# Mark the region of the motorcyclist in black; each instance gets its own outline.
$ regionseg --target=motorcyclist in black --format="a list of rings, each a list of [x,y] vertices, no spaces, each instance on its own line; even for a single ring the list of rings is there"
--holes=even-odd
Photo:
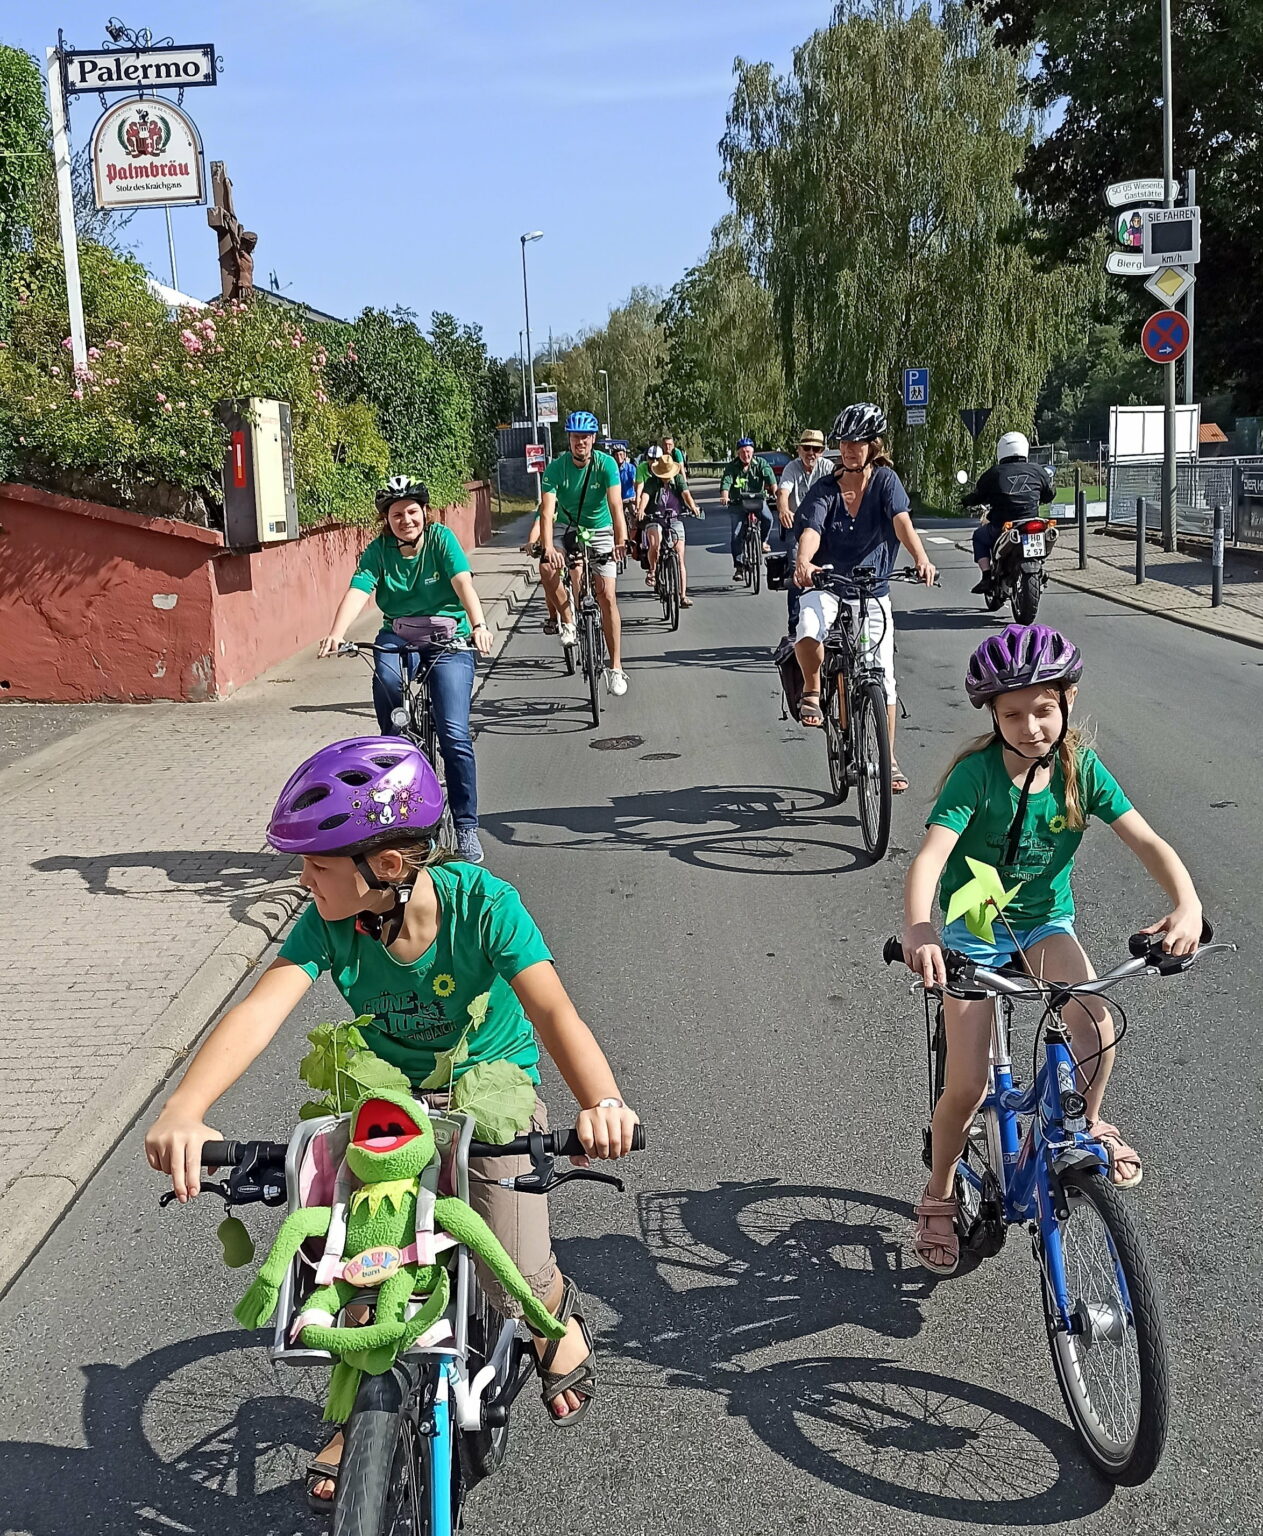
[[[1055,493],[1049,477],[1041,467],[1029,462],[1029,441],[1023,433],[1009,432],[1000,436],[997,445],[997,463],[983,473],[973,491],[961,499],[962,507],[985,506],[989,508],[987,519],[975,529],[972,538],[974,558],[980,569],[982,579],[971,591],[976,594],[985,594],[991,587],[990,567],[992,551],[1003,524],[1037,515],[1041,505],[1053,502]]]

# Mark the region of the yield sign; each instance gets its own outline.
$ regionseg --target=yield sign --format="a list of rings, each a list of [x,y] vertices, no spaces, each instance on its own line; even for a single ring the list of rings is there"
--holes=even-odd
[[[1173,363],[1183,355],[1189,343],[1190,331],[1187,319],[1176,310],[1164,309],[1155,313],[1144,323],[1141,339],[1142,350],[1149,359],[1157,363]]]
[[[961,409],[960,414],[963,423],[975,442],[983,429],[993,411],[993,407]]]

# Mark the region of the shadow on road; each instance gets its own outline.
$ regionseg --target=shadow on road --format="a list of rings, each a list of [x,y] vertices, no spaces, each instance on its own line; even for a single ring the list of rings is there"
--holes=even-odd
[[[167,1536],[176,1531],[196,1536],[295,1536],[328,1528],[302,1505],[299,1479],[308,1458],[327,1438],[314,1388],[323,1388],[326,1373],[271,1367],[259,1338],[234,1330],[156,1350],[130,1366],[91,1365],[84,1368],[83,1447],[56,1446],[41,1442],[0,1442],[0,1504],[6,1529],[43,1536],[85,1532],[98,1536]]]
[[[492,699],[481,698],[475,703],[471,720],[471,732],[475,742],[483,735],[550,737],[580,733],[593,728],[586,694],[581,696],[576,688],[573,698],[542,699],[530,696],[520,696]]]
[[[30,868],[45,874],[71,872],[80,875],[91,894],[165,902],[183,886],[191,897],[226,906],[233,920],[271,933],[276,924],[260,921],[254,910],[259,904],[298,897],[298,886],[286,877],[294,873],[294,858],[287,855],[204,849],[120,853],[90,857],[59,855],[34,861]],[[153,881],[155,870],[165,874],[164,882]]]
[[[558,1245],[564,1268],[612,1308],[618,1319],[599,1338],[615,1392],[661,1391],[659,1382],[718,1395],[771,1449],[820,1481],[894,1509],[986,1527],[1044,1525],[1087,1516],[1105,1505],[1110,1491],[1084,1464],[1071,1431],[1049,1416],[1000,1392],[885,1360],[879,1343],[871,1354],[841,1357],[820,1355],[769,1363],[751,1356],[847,1324],[893,1340],[918,1335],[936,1281],[904,1256],[903,1236],[912,1214],[904,1203],[863,1192],[767,1182],[722,1184],[714,1190],[653,1193],[639,1198],[642,1238],[573,1239]]]
[[[550,806],[481,815],[481,828],[505,845],[577,848],[596,843],[607,849],[657,852],[699,867],[746,873],[821,875],[868,865],[853,817],[839,823],[840,811],[818,790],[773,788],[765,786],[724,786],[642,791],[612,798],[606,805],[560,807]],[[855,848],[839,845],[839,833],[856,835]]]

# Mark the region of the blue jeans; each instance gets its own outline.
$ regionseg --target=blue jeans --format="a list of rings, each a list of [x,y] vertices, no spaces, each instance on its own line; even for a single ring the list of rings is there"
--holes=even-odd
[[[733,519],[731,550],[734,566],[742,564],[744,559],[743,550],[747,513],[757,509],[762,529],[761,536],[763,542],[769,542],[773,519],[765,504],[761,503],[758,508],[730,508]]]
[[[965,955],[979,964],[992,969],[1009,962],[1015,957],[1013,943],[999,921],[993,926],[994,942],[989,944],[970,933],[965,921],[962,917],[944,928],[941,934],[942,947]],[[1077,939],[1072,917],[1060,917],[1026,928],[1014,927],[1014,934],[1024,953],[1042,940],[1056,934],[1067,934]]]
[[[972,534],[972,545],[975,562],[983,558],[990,558],[995,544],[1001,531],[1000,525],[989,522],[977,525]]]
[[[441,654],[427,675],[431,706],[445,773],[448,799],[455,827],[460,831],[478,826],[476,766],[470,729],[470,713],[475,670],[474,651],[468,650]],[[374,658],[373,700],[381,735],[397,734],[391,723],[391,712],[402,704],[403,667],[407,666],[409,678],[415,674],[421,658],[377,654]],[[375,644],[401,652],[407,643],[388,626],[377,635]]]
[[[780,546],[786,552],[788,575],[786,585],[788,616],[788,624],[787,633],[792,637],[797,629],[802,592],[794,582],[793,575],[796,562],[798,540],[793,525],[789,528],[778,527]]]

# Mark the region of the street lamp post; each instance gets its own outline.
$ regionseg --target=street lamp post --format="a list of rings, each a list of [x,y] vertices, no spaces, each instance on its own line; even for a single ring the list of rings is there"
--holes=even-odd
[[[1177,507],[1177,476],[1175,440],[1176,364],[1172,361],[1164,365],[1164,407],[1163,462],[1161,486],[1161,537],[1163,550],[1171,551],[1176,547]],[[1171,0],[1161,0],[1161,50],[1163,109],[1163,143],[1164,207],[1174,208],[1173,95],[1171,21]]]
[[[525,423],[529,418],[529,409],[524,338],[523,330],[519,330],[519,358],[522,392],[522,419]]]
[[[610,400],[610,388],[608,371],[604,369],[598,369],[596,373],[604,378],[606,410],[605,417],[605,432],[607,436],[612,436],[612,418]]]
[[[532,442],[537,441],[538,433],[537,412],[529,313],[529,295],[527,279],[526,245],[543,237],[543,231],[535,231],[520,235],[524,300],[525,332],[526,352],[529,374],[530,398],[529,417],[532,429]],[[535,497],[538,503],[540,495],[540,478],[537,472],[534,477],[535,483]]]

